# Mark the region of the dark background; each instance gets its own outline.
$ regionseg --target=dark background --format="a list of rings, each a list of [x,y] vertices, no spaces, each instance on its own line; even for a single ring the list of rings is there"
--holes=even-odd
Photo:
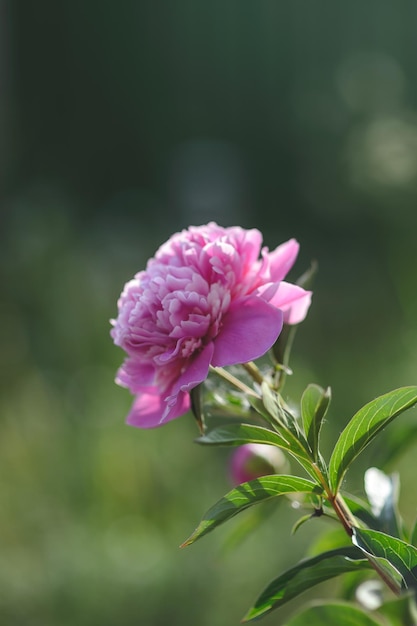
[[[302,245],[293,279],[317,259],[319,267],[312,310],[298,333],[292,363],[295,374],[285,390],[295,403],[307,382],[332,386],[334,399],[324,438],[327,453],[350,415],[373,396],[416,381],[417,75],[417,4],[384,1],[339,3],[307,0],[137,1],[0,2],[0,156],[2,305],[0,311],[2,382],[0,425],[0,614],[2,623],[25,625],[197,624],[211,626],[238,623],[250,602],[269,580],[304,555],[309,538],[327,528],[316,521],[289,539],[297,514],[283,506],[253,535],[229,553],[227,528],[182,552],[177,549],[207,508],[228,489],[227,452],[201,449],[192,443],[197,433],[192,418],[184,418],[155,431],[137,431],[123,425],[131,397],[112,382],[123,355],[109,339],[109,325],[122,286],[173,231],[214,219],[221,224],[260,228],[270,249],[294,235]],[[371,448],[365,460],[402,471],[404,486],[402,503],[407,521],[413,519],[413,445],[402,462],[385,465],[393,430],[387,431],[383,445]],[[352,471],[350,489],[362,493],[361,468]],[[333,592],[332,586],[319,588],[314,598]],[[265,624],[279,623],[285,613],[265,619]]]

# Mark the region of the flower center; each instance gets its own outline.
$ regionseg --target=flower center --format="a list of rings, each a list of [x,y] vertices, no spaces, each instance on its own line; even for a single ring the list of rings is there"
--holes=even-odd
[[[201,348],[203,344],[202,338],[187,338],[182,342],[180,355],[184,358],[188,358],[195,352]]]

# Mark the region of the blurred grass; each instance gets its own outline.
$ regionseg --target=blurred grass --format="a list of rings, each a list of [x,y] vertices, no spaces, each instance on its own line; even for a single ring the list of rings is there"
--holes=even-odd
[[[286,394],[295,403],[309,382],[332,386],[334,399],[322,436],[327,453],[350,416],[368,399],[399,386],[416,383],[417,166],[414,31],[415,6],[404,10],[385,1],[320,10],[312,3],[191,3],[181,0],[165,9],[154,3],[58,3],[46,0],[32,7],[1,2],[0,75],[4,96],[0,110],[2,181],[0,352],[0,623],[14,626],[199,624],[213,626],[236,623],[268,581],[304,555],[310,537],[328,528],[316,520],[289,538],[297,512],[283,505],[234,551],[226,547],[238,520],[185,551],[177,549],[209,507],[228,490],[227,451],[200,448],[192,443],[198,429],[188,416],[155,431],[136,431],[123,423],[132,398],[112,382],[123,355],[110,341],[109,326],[122,286],[174,230],[210,219],[262,229],[270,249],[293,235],[302,242],[294,279],[315,259],[320,263],[311,313],[297,333]],[[402,496],[407,519],[412,521],[415,443],[400,464],[407,490]],[[347,477],[349,488],[360,494],[365,462],[379,462],[376,445]],[[264,619],[265,624],[281,623],[292,608]],[[333,584],[314,590],[312,598],[333,593]]]

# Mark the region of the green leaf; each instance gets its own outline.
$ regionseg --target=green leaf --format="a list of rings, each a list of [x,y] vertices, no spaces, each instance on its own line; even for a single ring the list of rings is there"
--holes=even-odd
[[[205,431],[205,422],[203,410],[202,406],[201,397],[202,383],[193,388],[190,393],[191,407],[192,413],[197,423],[200,432],[202,435]]]
[[[270,424],[271,424],[275,427],[277,426],[276,422],[268,412],[265,407],[263,402],[261,398],[257,398],[249,395],[247,399],[250,404],[252,408]]]
[[[345,473],[351,463],[384,427],[393,419],[417,402],[417,386],[411,386],[398,389],[377,398],[360,409],[353,417],[341,434],[335,446],[330,462],[329,470],[331,485],[334,492],[338,490]]]
[[[260,527],[266,520],[270,519],[271,515],[276,512],[278,504],[282,504],[280,500],[271,499],[271,500],[264,502],[263,506],[259,507],[252,507],[248,509],[245,515],[240,517],[238,522],[231,527],[229,527],[229,531],[226,535],[222,544],[222,552],[223,554],[228,552],[235,551],[238,546],[245,541],[247,537]]]
[[[261,386],[262,390],[262,400],[268,414],[273,417],[274,420],[277,425],[287,430],[292,428],[292,432],[296,431],[298,435],[298,428],[294,424],[295,419],[290,416],[290,420],[287,419],[287,415],[283,410],[279,394],[272,390],[266,382],[263,382]]]
[[[373,514],[368,503],[360,498],[356,496],[347,493],[343,491],[342,494],[343,499],[349,508],[353,515],[366,524],[370,528],[378,529],[378,524],[377,520]]]
[[[248,443],[255,443],[268,444],[283,448],[287,450],[291,449],[290,443],[283,438],[280,434],[266,428],[258,426],[238,423],[239,424],[229,424],[216,428],[196,439],[196,442],[205,445],[213,445],[236,446]]]
[[[269,475],[241,484],[228,493],[207,511],[199,525],[188,539],[180,547],[184,547],[189,545],[232,517],[249,507],[271,498],[291,493],[307,493],[320,492],[322,488],[310,480],[289,475]]]
[[[319,604],[311,606],[288,621],[285,626],[323,626],[323,624],[342,626],[385,626],[386,622],[378,619],[375,615],[371,615],[358,608],[353,604],[341,602],[334,602],[336,603]]]
[[[329,387],[325,390],[314,384],[310,384],[303,393],[301,400],[301,414],[307,440],[314,457],[317,461],[320,429],[331,399],[331,391]]]
[[[351,546],[344,547],[326,552],[312,558],[304,560],[285,572],[270,583],[260,596],[254,605],[248,612],[243,621],[248,621],[258,618],[279,607],[308,589],[324,581],[344,573],[370,568],[369,560],[361,558],[361,551]]]
[[[415,626],[417,622],[417,612],[414,595],[411,593],[407,593],[396,599],[385,603],[378,608],[378,614],[389,620],[389,626]]]
[[[316,517],[314,513],[310,513],[310,514],[305,515],[298,519],[293,526],[291,530],[291,534],[293,535],[297,532],[300,527],[309,521],[313,518]]]
[[[308,557],[314,557],[326,552],[345,547],[346,545],[346,533],[341,526],[335,526],[331,528],[330,529],[326,528],[323,533],[314,538],[311,542],[308,549]]]
[[[283,431],[285,438],[289,438],[302,451],[307,458],[311,457],[308,443],[299,425],[298,420],[290,411],[286,405],[281,395],[269,387],[270,386],[264,381],[261,386],[262,390],[262,400],[271,424],[281,432]]]
[[[269,421],[276,426],[283,430],[297,440],[299,445],[307,452],[309,449],[307,442],[301,430],[297,419],[286,406],[282,396],[271,388],[266,382],[263,382],[261,386],[262,390],[262,400],[267,411],[270,416]]]
[[[290,354],[297,326],[293,325],[284,324],[282,330],[277,339],[271,350],[271,355],[273,360],[276,365],[281,366],[288,366]]]
[[[316,475],[308,455],[299,442],[287,432],[288,441],[284,436],[277,432],[258,426],[246,424],[235,423],[216,428],[196,440],[197,443],[204,445],[212,445],[235,446],[250,443],[258,443],[274,445],[283,449],[295,457],[305,470],[316,480]]]
[[[370,530],[363,530],[356,527],[352,540],[354,544],[364,552],[379,559],[385,559],[400,575],[408,588],[417,589],[417,548],[397,538],[378,531]]]

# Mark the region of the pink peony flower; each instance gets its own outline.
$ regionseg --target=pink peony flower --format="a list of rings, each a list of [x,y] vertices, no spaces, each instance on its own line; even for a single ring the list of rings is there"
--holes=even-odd
[[[230,462],[230,478],[233,485],[237,485],[258,478],[258,477],[271,474],[282,473],[288,469],[288,462],[281,450],[278,448],[270,445],[253,443],[250,443],[239,446],[233,453]]]
[[[263,355],[273,345],[281,331],[283,323],[296,324],[304,319],[310,304],[311,294],[300,287],[283,281],[297,256],[299,245],[293,238],[270,253],[266,247],[261,249],[262,237],[258,229],[246,230],[239,227],[223,228],[214,223],[203,226],[192,227],[172,236],[147,263],[147,267],[126,284],[118,302],[118,317],[112,323],[111,337],[128,355],[117,375],[116,382],[130,389],[136,398],[127,419],[128,424],[145,428],[156,427],[187,412],[190,407],[189,391],[207,378],[210,365],[225,366],[247,362]]]

